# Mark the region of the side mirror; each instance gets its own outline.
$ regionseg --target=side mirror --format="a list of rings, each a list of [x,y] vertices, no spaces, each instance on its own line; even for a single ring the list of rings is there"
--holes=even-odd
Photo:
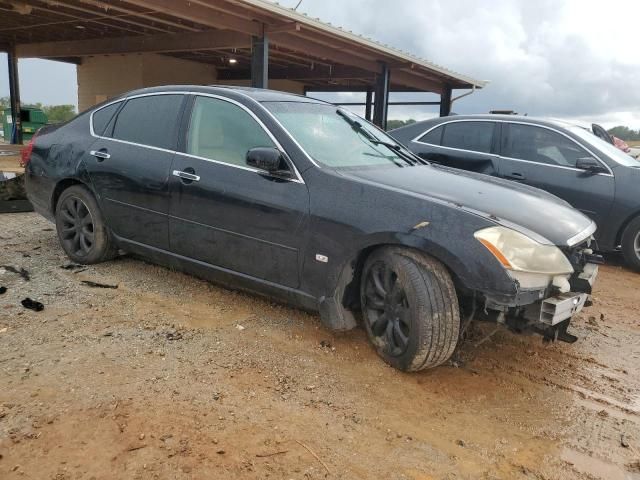
[[[589,173],[594,174],[605,172],[606,170],[599,161],[592,157],[583,157],[577,159],[576,164],[576,168],[584,170]]]
[[[270,147],[257,147],[249,150],[246,155],[246,164],[251,167],[266,171],[270,173],[274,173],[281,172],[286,169],[286,164],[281,152],[278,149]]]

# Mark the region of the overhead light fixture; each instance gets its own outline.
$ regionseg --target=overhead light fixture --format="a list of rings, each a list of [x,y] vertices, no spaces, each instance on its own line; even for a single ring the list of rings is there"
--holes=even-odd
[[[237,59],[233,58],[230,58],[229,60],[229,64],[235,64],[237,63]]]

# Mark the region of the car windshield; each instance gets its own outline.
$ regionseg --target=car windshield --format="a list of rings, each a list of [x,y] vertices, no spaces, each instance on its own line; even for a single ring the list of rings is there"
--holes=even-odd
[[[598,137],[590,131],[577,126],[570,126],[568,129],[590,145],[605,153],[608,157],[617,163],[626,166],[640,168],[640,162],[611,144]]]
[[[328,104],[304,102],[263,102],[264,106],[272,113],[311,157],[320,164],[335,168],[348,168],[387,165],[405,167],[424,163],[383,132],[359,117],[341,108]]]

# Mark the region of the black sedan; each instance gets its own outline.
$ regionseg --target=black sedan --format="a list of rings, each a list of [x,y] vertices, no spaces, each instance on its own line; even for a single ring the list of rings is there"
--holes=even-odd
[[[114,258],[120,249],[209,279],[320,312],[324,325],[338,331],[356,327],[354,312],[360,311],[371,342],[388,364],[412,372],[444,363],[454,351],[461,331],[461,309],[466,321],[481,314],[520,330],[532,328],[550,337],[571,341],[567,328],[572,314],[582,309],[598,269],[588,245],[595,229],[594,222],[562,201],[541,191],[484,176],[429,165],[364,120],[330,104],[280,92],[240,88],[181,86],[133,91],[82,114],[61,127],[46,127],[34,138],[25,155],[27,192],[37,211],[55,221],[61,245],[74,262],[89,264]]]
[[[555,120],[545,120],[522,116],[484,115],[470,115],[439,118],[418,123],[389,132],[392,136],[422,158],[441,164],[505,178],[546,190],[565,200],[594,220],[598,226],[596,237],[598,249],[606,252],[621,250],[628,265],[640,271],[640,163],[597,135],[607,135],[601,127],[593,126],[593,130]]]

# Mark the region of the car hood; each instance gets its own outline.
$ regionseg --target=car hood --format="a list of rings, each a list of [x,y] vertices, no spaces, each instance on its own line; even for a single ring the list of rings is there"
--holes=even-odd
[[[513,182],[472,172],[434,165],[421,166],[401,168],[378,168],[343,171],[345,175],[400,191],[447,203],[486,217],[497,223],[520,231],[543,243],[550,243],[560,246],[566,246],[569,240],[592,228],[594,222],[563,200],[542,190]]]

